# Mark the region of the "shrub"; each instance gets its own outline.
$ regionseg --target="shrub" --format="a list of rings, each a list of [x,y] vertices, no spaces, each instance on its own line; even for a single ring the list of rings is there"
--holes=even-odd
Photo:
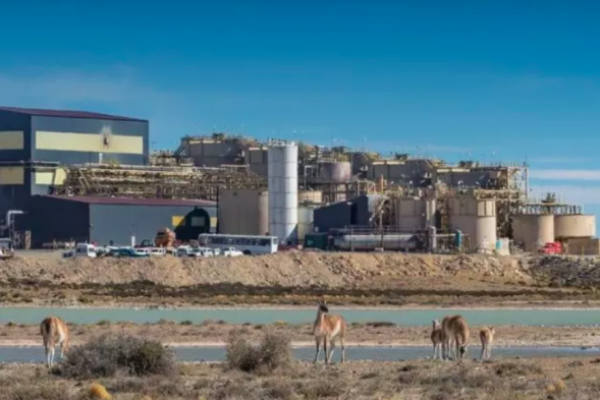
[[[371,327],[376,328],[386,328],[395,327],[396,325],[395,323],[387,321],[375,321],[371,322],[368,322],[364,325]]]
[[[83,345],[75,347],[69,352],[66,360],[61,361],[55,372],[61,376],[85,379],[116,376],[117,372],[122,371],[127,374],[139,376],[156,374],[169,375],[175,373],[176,367],[174,355],[172,351],[163,347],[160,342],[145,340],[134,336],[122,334],[105,334],[89,341]]]
[[[265,333],[261,342],[258,346],[252,345],[244,338],[239,335],[234,334],[229,337],[226,350],[227,354],[226,358],[228,366],[233,369],[237,369],[246,372],[252,372],[259,371],[271,372],[279,368],[288,366],[292,358],[289,339],[286,335],[270,332]]]
[[[307,399],[335,398],[341,398],[345,391],[345,385],[341,382],[337,380],[333,380],[322,378],[317,381],[310,384],[303,388],[302,392]]]

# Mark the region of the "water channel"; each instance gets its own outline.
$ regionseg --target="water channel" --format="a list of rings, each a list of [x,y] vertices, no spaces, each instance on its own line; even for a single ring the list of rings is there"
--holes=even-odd
[[[291,324],[308,323],[314,321],[316,310],[295,308],[255,309],[248,308],[206,309],[145,309],[123,308],[67,308],[5,307],[0,309],[0,323],[12,322],[20,324],[36,324],[49,315],[56,315],[71,323],[84,324],[93,324],[103,320],[115,322],[153,323],[163,319],[177,322],[188,321],[199,323],[207,320],[222,321],[235,324],[249,323],[256,324],[269,324],[278,321],[284,321]],[[471,325],[491,324],[496,325],[528,325],[532,326],[583,325],[600,325],[600,310],[596,309],[492,309],[462,310],[441,308],[437,309],[356,309],[331,307],[331,313],[341,313],[349,324],[356,322],[388,321],[403,326],[430,326],[432,319],[440,319],[447,315],[459,313],[464,316]]]
[[[377,347],[373,348],[347,347],[346,352],[347,360],[395,361],[431,358],[433,351],[431,347]],[[600,357],[600,348],[583,349],[566,347],[509,347],[503,348],[499,347],[492,350],[493,359],[544,357]],[[0,346],[0,362],[9,363],[40,363],[44,361],[44,351],[41,346],[19,347]],[[175,347],[174,350],[178,361],[223,361],[225,357],[225,349],[220,347]],[[294,348],[293,353],[295,358],[302,361],[310,361],[314,359],[315,352],[314,348]],[[469,358],[478,358],[480,353],[477,345],[469,350]],[[333,358],[335,362],[339,362],[340,352],[336,348]],[[322,352],[319,359],[322,360],[323,354]]]

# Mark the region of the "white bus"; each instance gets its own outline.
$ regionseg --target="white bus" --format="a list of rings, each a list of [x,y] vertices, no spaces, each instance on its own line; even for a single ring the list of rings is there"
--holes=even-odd
[[[264,254],[271,254],[277,252],[278,248],[278,241],[277,237],[271,236],[236,235],[220,234],[208,234],[204,233],[199,235],[198,240],[201,246],[204,246],[212,248],[225,249],[233,247],[239,250],[245,255]]]

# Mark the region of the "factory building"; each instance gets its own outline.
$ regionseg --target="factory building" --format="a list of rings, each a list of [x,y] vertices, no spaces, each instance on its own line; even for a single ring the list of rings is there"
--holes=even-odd
[[[66,173],[63,166],[87,163],[107,163],[114,162],[122,164],[143,165],[148,164],[149,142],[149,121],[139,119],[80,111],[66,111],[0,107],[0,214],[4,214],[9,208],[25,208],[31,196],[47,194],[50,185],[59,184],[65,179]]]
[[[32,247],[40,247],[45,243],[57,241],[95,242],[102,245],[106,245],[113,241],[115,245],[129,245],[134,237],[137,245],[144,239],[154,239],[158,230],[166,227],[175,231],[178,239],[186,241],[197,240],[199,233],[215,232],[217,223],[216,212],[216,203],[208,201],[98,197],[72,197],[46,195],[32,197],[28,213],[17,219],[17,230],[31,230]]]
[[[314,210],[313,226],[315,231],[324,233],[334,229],[341,229],[352,226],[364,228],[371,225],[371,221],[375,214],[376,207],[383,198],[381,195],[361,195],[349,201],[338,202]]]

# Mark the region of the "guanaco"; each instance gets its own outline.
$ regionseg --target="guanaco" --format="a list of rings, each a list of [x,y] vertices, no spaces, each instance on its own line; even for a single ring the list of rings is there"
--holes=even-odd
[[[67,324],[61,319],[57,317],[47,317],[40,323],[40,331],[43,338],[43,342],[47,359],[46,363],[49,368],[53,365],[54,361],[55,349],[56,346],[60,346],[61,350],[60,358],[65,359],[65,353],[68,352],[69,336],[69,330]]]
[[[464,318],[459,315],[445,317],[442,321],[442,351],[444,359],[446,359],[446,349],[450,350],[450,347],[453,341],[455,345],[455,356],[457,360],[462,359],[466,352],[468,341],[470,334],[468,326]],[[448,351],[449,354],[452,351]]]
[[[338,338],[341,346],[341,362],[345,362],[345,344],[344,344],[346,329],[346,321],[341,315],[333,314],[329,314],[329,310],[325,301],[324,300],[318,304],[317,316],[314,324],[313,331],[316,343],[316,353],[314,363],[317,363],[320,351],[321,344],[322,342],[325,355],[325,362],[328,366],[332,358],[336,341]],[[328,353],[327,343],[329,342],[331,346],[330,352]]]
[[[490,359],[491,355],[492,342],[494,341],[495,330],[493,326],[485,327],[480,330],[480,338],[482,347],[480,360],[482,361],[485,359]]]
[[[432,331],[430,337],[433,345],[434,351],[433,359],[442,358],[441,350],[442,342],[442,330],[439,321],[436,319],[432,321]]]

